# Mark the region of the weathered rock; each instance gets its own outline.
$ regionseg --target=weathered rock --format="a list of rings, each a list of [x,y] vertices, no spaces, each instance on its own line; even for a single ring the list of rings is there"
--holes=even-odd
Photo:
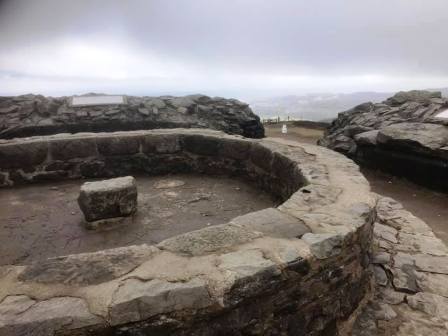
[[[444,274],[448,274],[448,255],[442,256],[437,256],[422,254],[418,254],[413,256],[417,269],[421,271],[436,273]]]
[[[405,293],[400,292],[396,291],[392,288],[388,287],[382,287],[376,289],[378,297],[379,298],[384,302],[388,304],[395,305],[397,305],[405,301]]]
[[[158,244],[158,247],[165,250],[191,255],[201,255],[214,252],[240,244],[261,236],[261,234],[248,230],[241,226],[229,224],[224,224],[190,232],[167,239]]]
[[[433,98],[437,98],[441,99],[442,97],[440,92],[434,92],[415,90],[410,91],[406,92],[403,91],[399,92],[392,97],[388,98],[384,103],[394,106],[398,106],[408,102],[430,103]]]
[[[339,235],[333,234],[319,234],[307,233],[301,238],[310,245],[311,251],[316,258],[321,259],[325,259],[337,255],[341,252],[341,249],[343,241],[343,237]]]
[[[124,102],[120,104],[77,106],[72,104],[72,97],[65,97],[55,98],[32,95],[13,97],[0,97],[0,138],[8,138],[61,133],[68,132],[81,132],[92,131],[96,132],[113,131],[139,130],[161,128],[209,128],[253,138],[264,138],[264,128],[258,116],[254,114],[248,105],[235,99],[213,98],[202,95],[193,95],[182,97],[143,97],[125,96]],[[87,96],[96,96],[94,93]]]
[[[378,336],[379,332],[377,324],[377,320],[375,316],[375,310],[373,309],[373,305],[370,304],[364,308],[356,319],[351,332],[355,336]]]
[[[384,225],[377,223],[376,223],[374,227],[374,233],[377,238],[385,240],[391,243],[396,243],[398,242],[397,238],[398,232],[394,228]]]
[[[445,177],[448,171],[448,154],[446,150],[448,143],[448,119],[437,115],[448,109],[448,99],[442,98],[440,92],[418,91],[401,92],[381,103],[374,104],[368,103],[357,106],[350,110],[340,113],[327,130],[323,138],[318,143],[322,145],[343,153],[351,157],[361,164],[381,169],[396,175],[405,176],[418,182],[440,189],[448,189],[448,182]]]
[[[432,230],[428,230],[428,225],[419,218],[404,209],[402,205],[393,199],[387,197],[383,197],[378,201],[377,208],[377,214],[379,222],[400,231],[401,235],[403,233],[413,234],[423,236],[434,237]]]
[[[412,234],[403,233],[399,232],[399,239],[400,243],[397,247],[397,251],[401,251],[419,253],[423,253],[431,255],[440,256],[446,256],[448,253],[448,249],[443,243],[440,239],[417,234],[418,235]]]
[[[258,231],[269,235],[273,237],[288,238],[301,238],[305,233],[310,232],[310,229],[299,220],[276,209],[272,208],[265,209],[232,219],[232,222],[253,231]]]
[[[446,322],[436,318],[432,318],[426,314],[415,311],[411,309],[406,309],[403,313],[407,317],[399,327],[395,334],[397,336],[419,336],[423,335],[440,336],[446,336],[447,330]],[[378,334],[374,335],[377,336]]]
[[[382,286],[386,286],[388,282],[388,279],[384,269],[378,266],[374,266],[373,271],[374,269],[374,274],[377,285],[378,284]]]
[[[74,158],[85,158],[96,155],[96,144],[95,139],[89,139],[88,141],[77,139],[73,141],[66,141],[57,139],[59,141],[49,141],[49,152],[53,160],[66,160]]]
[[[145,282],[137,279],[129,279],[124,281],[116,293],[111,304],[110,313],[110,323],[114,325],[144,320],[152,316],[176,310],[193,309],[199,309],[211,305],[213,302],[207,290],[206,285],[201,279],[193,279],[187,282],[169,282],[156,279]]]
[[[18,315],[22,313],[27,310],[37,302],[25,295],[15,295],[13,296],[8,296],[1,302],[0,307],[0,318],[3,319],[9,315]]]
[[[391,259],[391,255],[389,253],[385,252],[377,252],[373,254],[372,259],[372,263],[375,264],[389,264]]]
[[[448,298],[448,286],[446,285],[448,282],[448,274],[442,274],[426,272],[418,272],[418,284],[422,291],[430,293],[434,293]]]
[[[88,222],[104,219],[128,216],[135,212],[137,208],[137,189],[135,180],[132,176],[128,176],[95,182],[87,182],[82,185],[78,199],[79,205],[84,214],[85,218]]]
[[[372,131],[367,131],[362,133],[356,134],[354,137],[355,142],[360,144],[371,145],[376,145],[377,143],[377,138],[379,131],[380,130],[370,130]]]
[[[406,265],[401,268],[396,268],[390,269],[393,277],[393,286],[399,291],[410,293],[415,293],[419,291],[417,280],[417,272],[413,266]]]
[[[112,280],[121,276],[129,272],[138,266],[158,251],[155,247],[151,247],[144,244],[137,246],[130,246],[100,251],[98,252],[78,254],[48,259],[43,261],[28,265],[20,275],[19,279],[24,282],[32,282],[52,284],[61,283],[74,285],[87,284],[97,284]]]
[[[383,320],[388,321],[393,319],[397,317],[397,315],[396,313],[390,305],[386,304],[378,304],[378,308],[375,312],[375,318],[378,320]]]
[[[435,294],[425,293],[416,293],[418,294],[408,296],[407,301],[410,307],[414,309],[419,310],[428,314],[429,315],[441,318],[442,319],[448,321],[448,298],[443,297]]]
[[[37,141],[35,142],[31,142],[24,146],[20,145],[21,144],[11,145],[5,144],[0,151],[0,168],[7,168],[25,167],[38,164],[43,162],[47,157],[47,147],[42,143]]]
[[[277,280],[281,275],[280,268],[272,261],[264,257],[262,251],[258,250],[245,250],[224,254],[219,259],[219,269],[231,275],[232,285],[227,290],[227,294],[225,298],[225,303],[229,305],[235,305],[247,298],[259,295],[269,288],[271,284]]]
[[[6,298],[0,305],[0,335],[37,335],[35,336],[53,335],[59,332],[79,329],[104,324],[103,320],[89,311],[87,305],[82,299],[70,297],[56,297],[48,300],[37,302],[33,300],[28,300],[25,304],[24,296],[20,295]],[[24,309],[26,304],[28,307]]]
[[[436,150],[448,144],[448,126],[426,123],[417,123],[403,122],[387,126],[379,130],[377,134],[376,142],[385,147],[400,149],[411,152],[426,151],[430,154],[432,150]]]

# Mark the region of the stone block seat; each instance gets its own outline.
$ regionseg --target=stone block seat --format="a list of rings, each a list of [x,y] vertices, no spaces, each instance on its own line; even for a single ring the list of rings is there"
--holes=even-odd
[[[137,189],[135,179],[131,176],[126,176],[100,181],[84,183],[81,187],[78,199],[78,203],[85,217],[86,221],[91,222],[111,218],[128,216],[134,213],[137,208]]]
[[[143,244],[53,258],[22,266],[12,265],[0,267],[0,335],[300,335],[335,335],[346,329],[370,288],[369,256],[375,217],[375,199],[366,180],[353,162],[342,155],[325,148],[278,139],[249,139],[204,129],[171,129],[165,130],[96,133],[63,134],[0,141],[0,185],[8,187],[50,179],[109,178],[139,173],[154,174],[184,173],[223,174],[244,177],[278,198],[278,206],[251,213],[232,219],[228,223],[208,227],[169,238],[153,246]]]

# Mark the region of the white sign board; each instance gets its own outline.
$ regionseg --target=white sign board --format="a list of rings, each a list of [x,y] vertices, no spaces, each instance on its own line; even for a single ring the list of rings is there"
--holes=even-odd
[[[436,115],[435,114],[435,118],[437,118],[448,119],[448,109],[445,110],[441,112]]]
[[[118,95],[102,95],[100,96],[81,96],[73,97],[72,100],[72,106],[83,106],[104,105],[108,105],[125,104],[124,96]]]

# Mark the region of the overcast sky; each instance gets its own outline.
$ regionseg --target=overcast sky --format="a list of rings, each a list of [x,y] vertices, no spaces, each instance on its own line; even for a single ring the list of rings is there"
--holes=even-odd
[[[138,94],[178,94],[199,92],[214,95],[244,97],[267,96],[316,92],[392,91],[406,89],[448,87],[448,0],[148,0],[142,1],[102,0],[7,0],[0,2],[0,94],[42,93],[48,95],[61,95],[91,92]]]

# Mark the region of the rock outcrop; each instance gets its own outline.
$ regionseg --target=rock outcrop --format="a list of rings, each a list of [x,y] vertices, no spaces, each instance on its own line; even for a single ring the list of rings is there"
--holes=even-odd
[[[441,189],[448,189],[448,182],[446,178],[448,171],[448,116],[444,116],[444,110],[448,111],[448,99],[442,97],[440,92],[419,91],[400,92],[381,103],[364,103],[350,110],[340,113],[327,130],[319,144],[343,153],[351,157],[361,164],[379,168],[400,176],[405,176],[416,181]]]
[[[264,129],[259,117],[254,114],[248,105],[235,99],[213,98],[202,95],[193,95],[181,97],[164,96],[160,97],[145,97],[125,96],[123,104],[76,106],[72,104],[72,97],[61,97],[55,98],[32,94],[13,97],[0,97],[0,138],[10,138],[63,133],[117,131],[154,129],[161,128],[209,128],[253,138],[264,138]]]

